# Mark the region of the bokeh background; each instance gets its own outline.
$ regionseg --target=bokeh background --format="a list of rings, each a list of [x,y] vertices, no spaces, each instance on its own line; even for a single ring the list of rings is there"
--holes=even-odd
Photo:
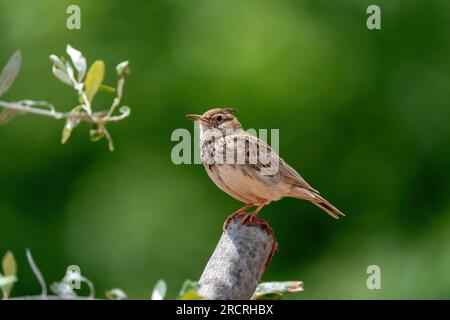
[[[0,129],[0,255],[10,248],[19,262],[19,278],[12,295],[38,294],[39,287],[25,260],[25,248],[30,248],[48,283],[62,279],[67,265],[76,264],[94,283],[100,298],[107,289],[120,287],[132,298],[149,299],[154,283],[161,278],[167,281],[169,298],[174,298],[184,279],[198,279],[220,236],[223,219],[242,205],[219,190],[209,179],[201,165],[175,165],[171,162],[172,130],[185,127],[193,133],[193,125],[184,118],[185,113],[200,113],[213,106],[235,106],[245,128],[280,128],[280,154],[314,186],[348,216],[338,222],[306,202],[288,198],[268,206],[261,212],[276,232],[280,248],[264,276],[264,281],[303,280],[306,291],[289,297],[297,299],[347,299],[450,298],[450,24],[450,2],[446,0],[421,1],[247,0],[90,1],[0,0],[0,60],[2,67],[14,50],[21,49],[24,61],[18,80],[2,100],[34,99],[51,101],[61,110],[70,110],[77,103],[74,91],[52,77],[48,54],[63,54],[67,43],[82,51],[90,62],[103,58],[107,66],[107,83],[114,84],[114,65],[129,58],[132,70],[126,85],[124,103],[132,107],[132,117],[109,127],[116,143],[116,152],[108,152],[105,141],[90,143],[87,124],[76,129],[67,145],[59,144],[63,122],[32,115],[19,117]],[[366,28],[366,7],[377,3],[382,9],[382,30],[371,31]],[[71,4],[81,5],[82,30],[66,30],[66,7]],[[366,267],[379,264],[382,274],[382,290],[368,290]],[[98,104],[109,102],[109,96],[99,94]]]

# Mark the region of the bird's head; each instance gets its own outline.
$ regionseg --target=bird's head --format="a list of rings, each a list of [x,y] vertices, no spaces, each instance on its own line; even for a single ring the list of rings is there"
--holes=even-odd
[[[206,129],[214,128],[223,131],[230,129],[234,129],[235,130],[243,128],[234,114],[237,110],[233,108],[215,108],[208,111],[201,115],[189,114],[185,116],[189,119],[198,122],[200,126]]]

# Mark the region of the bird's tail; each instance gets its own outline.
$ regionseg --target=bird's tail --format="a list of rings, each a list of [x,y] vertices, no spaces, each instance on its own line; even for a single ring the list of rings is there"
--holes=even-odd
[[[333,217],[333,218],[338,219],[342,216],[346,215],[340,211],[329,202],[325,199],[315,190],[306,189],[306,188],[297,187],[291,192],[290,196],[295,198],[307,200],[309,201]]]

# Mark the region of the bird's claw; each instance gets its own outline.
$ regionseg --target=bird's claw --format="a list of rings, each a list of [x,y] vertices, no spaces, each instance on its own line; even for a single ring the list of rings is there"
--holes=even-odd
[[[252,213],[245,213],[240,219],[240,224],[243,225],[250,225],[254,224],[256,217],[256,215]]]
[[[226,230],[233,219],[241,215],[246,214],[248,213],[242,212],[237,212],[235,213],[234,213],[229,216],[228,217],[224,223],[223,228],[224,232]]]
[[[255,224],[256,220],[256,215],[253,213],[241,212],[237,212],[239,213],[235,213],[229,216],[224,223],[223,228],[224,232],[227,229],[232,220],[236,218],[236,217],[240,217],[240,219],[239,223],[242,225],[251,225]]]

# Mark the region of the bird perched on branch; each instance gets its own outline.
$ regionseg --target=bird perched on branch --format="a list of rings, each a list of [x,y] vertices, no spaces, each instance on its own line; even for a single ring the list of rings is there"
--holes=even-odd
[[[236,110],[232,108],[214,108],[201,115],[190,114],[185,117],[199,123],[200,131],[200,149],[202,162],[209,176],[219,188],[245,205],[227,218],[224,224],[224,229],[226,229],[231,220],[241,215],[241,223],[250,225],[255,223],[256,216],[263,207],[271,202],[276,201],[284,197],[289,197],[307,200],[315,205],[336,219],[345,215],[320,195],[319,191],[313,188],[290,166],[263,141],[243,130],[242,126],[235,115]],[[255,210],[249,213],[245,211],[256,206]]]

